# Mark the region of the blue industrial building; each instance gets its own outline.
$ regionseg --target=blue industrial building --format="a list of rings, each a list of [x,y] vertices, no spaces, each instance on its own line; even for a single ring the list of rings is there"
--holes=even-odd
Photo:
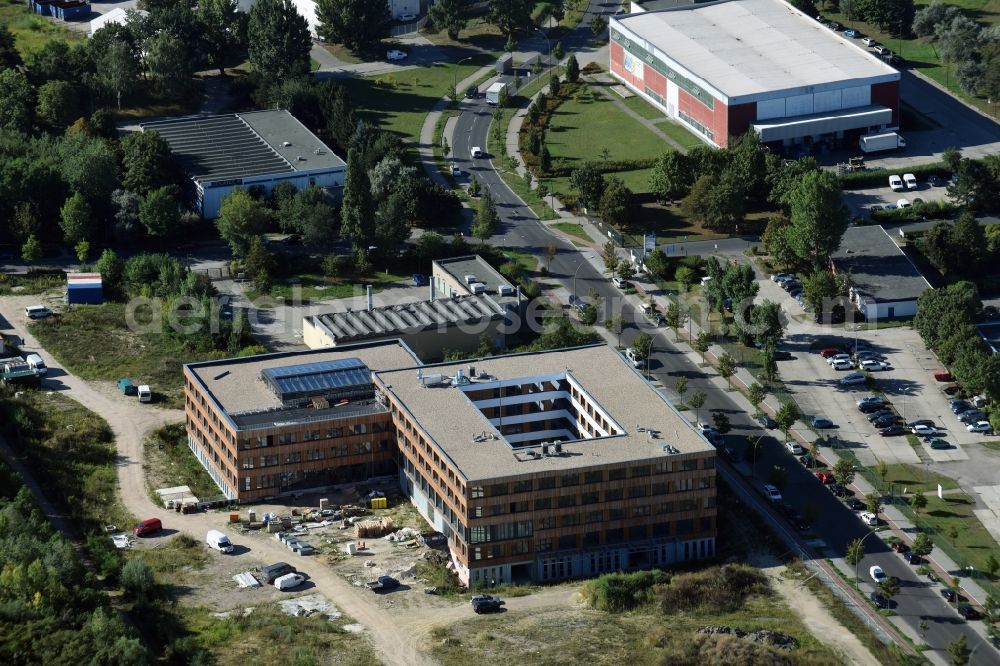
[[[85,0],[28,0],[29,7],[34,13],[45,16],[49,16],[67,21],[89,18],[91,11],[91,6],[89,1]]]
[[[103,301],[102,278],[99,273],[72,273],[67,275],[67,304],[101,304]]]

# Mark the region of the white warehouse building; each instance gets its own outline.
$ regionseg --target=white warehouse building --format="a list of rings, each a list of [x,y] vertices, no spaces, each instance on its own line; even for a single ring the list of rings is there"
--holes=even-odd
[[[218,217],[222,200],[236,188],[262,187],[269,194],[279,182],[290,182],[299,190],[311,185],[329,189],[343,188],[346,163],[299,121],[286,110],[267,110],[212,116],[191,116],[140,124],[142,131],[156,131],[169,145],[178,164],[193,184],[192,203],[205,219]]]

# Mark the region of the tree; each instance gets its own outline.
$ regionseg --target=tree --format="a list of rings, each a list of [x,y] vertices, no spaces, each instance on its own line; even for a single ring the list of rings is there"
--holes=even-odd
[[[747,393],[747,398],[757,411],[756,413],[760,413],[759,405],[765,400],[767,393],[766,389],[762,385],[757,382],[753,382],[748,388]]]
[[[168,143],[154,130],[128,133],[120,142],[123,172],[123,185],[128,190],[145,195],[153,190],[174,183],[173,157]]]
[[[687,292],[695,280],[695,271],[689,266],[681,264],[675,271],[674,278],[679,284],[683,292]]]
[[[140,205],[139,214],[139,220],[151,238],[166,238],[176,233],[179,229],[181,218],[181,211],[178,203],[170,187],[161,187],[149,192]]]
[[[90,241],[82,240],[75,245],[74,250],[79,263],[81,264],[85,264],[90,254]]]
[[[927,506],[928,502],[927,498],[922,491],[917,490],[909,499],[909,502],[916,512],[918,513]]]
[[[439,0],[430,6],[428,14],[435,30],[439,32],[445,31],[450,39],[458,40],[460,31],[466,27],[466,21],[462,15],[462,0]]]
[[[614,333],[617,337],[617,346],[621,347],[621,335],[624,329],[624,322],[621,314],[616,314],[615,316],[605,321],[605,326],[609,332]]]
[[[729,149],[729,163],[726,170],[729,174],[743,196],[754,201],[762,202],[766,199],[768,192],[766,179],[768,150],[760,141],[759,135],[751,129],[743,134]]]
[[[649,334],[642,332],[634,340],[632,346],[633,353],[638,360],[647,361],[649,358],[652,351],[653,339]]]
[[[35,106],[35,93],[27,77],[17,69],[6,69],[0,72],[0,128],[16,132],[27,133],[31,128]]]
[[[631,280],[635,277],[635,272],[636,270],[633,263],[627,260],[622,260],[617,266],[619,278],[620,277],[626,281]]]
[[[141,603],[155,590],[155,579],[152,571],[140,556],[129,560],[122,568],[120,576],[121,585],[132,597]]]
[[[705,393],[701,391],[697,391],[688,398],[687,403],[688,406],[695,411],[696,421],[700,420],[698,412],[704,404],[707,397]]]
[[[471,229],[472,234],[484,244],[495,232],[500,220],[497,210],[490,191],[486,190],[478,202],[474,222]]]
[[[606,269],[609,272],[614,276],[617,272],[619,261],[616,247],[613,241],[608,240],[604,245],[602,249],[602,257],[604,261]]]
[[[998,560],[995,554],[991,552],[988,554],[984,563],[984,567],[991,577],[995,577],[999,569],[1000,571],[1000,560]]]
[[[96,264],[95,269],[101,274],[103,287],[107,291],[114,294],[118,294],[121,292],[125,263],[114,250],[108,248],[103,251]]]
[[[605,179],[593,164],[588,163],[572,172],[570,179],[570,184],[579,191],[578,202],[582,208],[595,208],[599,206],[605,189]]]
[[[570,54],[569,58],[567,59],[565,72],[566,80],[571,83],[575,83],[579,80],[580,72],[580,68],[577,60],[574,54]]]
[[[689,383],[687,377],[676,377],[674,388],[677,394],[682,398],[687,391]]]
[[[986,65],[978,60],[968,59],[960,62],[955,71],[955,74],[961,90],[971,97],[976,96],[983,82],[986,71]]]
[[[845,559],[848,564],[855,566],[864,558],[865,553],[863,543],[861,539],[856,539],[848,544],[845,554]]]
[[[65,128],[82,115],[83,111],[78,87],[70,82],[56,80],[47,82],[38,87],[36,115],[42,121],[59,130]]]
[[[275,261],[273,256],[268,250],[266,245],[261,237],[257,236],[251,240],[248,251],[243,263],[243,266],[248,275],[257,283],[258,283],[258,276],[268,276],[273,273],[275,266]],[[255,285],[262,291],[266,291],[259,283]]]
[[[804,299],[811,310],[818,315],[831,310],[833,300],[838,296],[838,287],[835,277],[830,271],[818,271],[807,277],[803,283]]]
[[[675,341],[679,339],[679,334],[678,330],[684,323],[684,315],[680,307],[676,302],[670,301],[666,310],[665,315],[666,324],[674,331],[675,337]]]
[[[806,173],[788,196],[791,221],[788,240],[792,248],[799,257],[817,270],[825,266],[829,256],[839,248],[841,239],[849,224],[849,214],[843,203],[839,180],[832,172],[819,171]]]
[[[934,35],[939,24],[948,23],[961,12],[959,8],[953,5],[944,3],[939,0],[935,0],[915,12],[912,24],[912,32],[919,37],[929,37]]]
[[[879,459],[876,464],[876,471],[880,478],[884,485],[888,475],[889,469],[887,464],[883,460]]]
[[[773,354],[774,349],[784,333],[784,325],[783,316],[779,305],[768,300],[766,300],[760,304],[756,305],[751,312],[750,321],[750,327],[753,337],[764,345],[765,349],[770,346]]]
[[[42,257],[42,250],[41,245],[36,236],[32,233],[27,239],[23,245],[21,251],[21,256],[24,261],[30,265],[35,263]]]
[[[915,536],[910,550],[917,556],[922,558],[927,556],[933,551],[933,543],[929,536],[924,532],[920,532]]]
[[[622,226],[629,220],[633,203],[633,194],[620,178],[611,177],[607,180],[605,189],[600,199],[599,212],[604,221],[615,226]]]
[[[555,62],[558,62],[562,60],[564,56],[564,49],[562,45],[561,41],[557,41],[554,47],[553,45],[551,52],[551,55]],[[559,13],[565,13],[560,11]]]
[[[794,423],[800,416],[799,410],[795,403],[791,402],[783,402],[775,415],[775,420],[787,440],[789,431]]]
[[[357,148],[351,148],[348,153],[345,182],[341,210],[341,235],[350,241],[356,256],[360,257],[366,254],[374,239],[374,226],[372,222],[375,207],[371,194],[371,185],[368,173],[364,167],[363,156]]]
[[[900,590],[900,584],[898,578],[891,576],[887,576],[882,582],[878,584],[878,587],[883,596],[888,600],[890,600],[898,594]]]
[[[163,31],[147,39],[143,45],[146,68],[156,90],[164,97],[182,97],[190,87],[194,69],[194,59],[187,42],[167,32]]]
[[[265,82],[275,82],[306,75],[310,72],[312,42],[307,21],[298,12],[291,0],[257,0],[250,11],[248,30],[248,54],[250,63]]]
[[[235,58],[241,45],[246,41],[245,24],[241,19],[237,0],[199,0],[197,7],[197,16],[201,33],[201,45],[204,50],[208,63],[219,70],[220,75],[225,74],[224,65]]]
[[[268,213],[261,202],[254,198],[244,188],[235,188],[222,202],[216,224],[221,237],[229,244],[234,254],[238,257],[244,256],[247,252],[254,237],[258,236],[265,231],[270,220]]]
[[[719,231],[732,232],[745,215],[745,199],[733,174],[727,169],[720,178],[707,174],[700,176],[694,183],[683,201],[682,206],[686,214],[702,223],[708,229]]]
[[[496,26],[509,42],[515,32],[529,29],[532,23],[531,14],[534,8],[534,0],[490,0],[486,16],[488,22]]]
[[[732,375],[737,371],[737,365],[735,360],[727,351],[719,358],[717,370],[720,376],[725,377],[727,381],[727,386],[728,390],[732,390],[731,379]]]
[[[589,26],[595,36],[601,35],[607,27],[607,21],[599,15],[595,15],[590,21]]]
[[[67,199],[60,212],[60,227],[63,232],[65,242],[72,247],[82,240],[86,240],[91,234],[93,220],[91,207],[81,193],[77,192]]]
[[[915,17],[915,9],[913,0],[857,0],[857,8],[867,21],[876,25],[881,30],[895,36],[908,36]]]
[[[389,9],[389,3],[378,0],[318,0],[316,4],[316,16],[319,23],[318,30],[319,35],[329,41],[343,44],[352,51],[362,51],[373,48],[380,39],[388,34],[388,26],[392,18]]]
[[[881,503],[881,499],[875,491],[869,493],[865,496],[866,510],[871,513],[877,515],[881,512],[882,507]]]
[[[852,484],[856,475],[856,469],[852,461],[842,458],[833,466],[833,475],[836,481],[842,486],[846,487]]]
[[[551,170],[552,165],[551,162],[551,156],[548,148],[546,144],[543,144],[539,156],[539,168],[542,174],[548,174]]]
[[[949,643],[947,649],[951,663],[955,666],[964,666],[968,664],[971,652],[967,645],[967,640],[965,634],[960,634],[956,639]]]
[[[661,155],[655,162],[650,178],[650,188],[659,201],[673,201],[678,200],[686,196],[690,190],[694,181],[693,163],[686,155],[676,151],[668,151]]]
[[[121,110],[122,98],[130,94],[136,88],[139,69],[139,64],[133,48],[124,39],[116,38],[104,50],[98,58],[97,66],[98,78],[105,91],[115,98],[118,110]]]
[[[731,429],[731,425],[729,417],[723,411],[716,411],[712,414],[714,426],[718,432],[723,435],[727,434]]]
[[[710,347],[711,341],[709,334],[705,331],[701,331],[695,339],[693,344],[693,348],[700,353],[703,365],[705,362],[705,355]]]
[[[308,247],[321,247],[336,241],[337,223],[336,211],[323,190],[315,185],[309,185],[293,195],[286,207],[286,212],[293,228],[301,234],[303,244]],[[398,235],[392,231],[393,221],[388,219],[390,215],[388,210],[381,209],[379,215],[376,232],[380,246],[391,247],[398,245],[399,240],[391,240]],[[387,209],[395,204],[394,198],[403,195],[397,191],[383,202]],[[405,220],[395,222],[400,223],[408,236],[409,227]]]

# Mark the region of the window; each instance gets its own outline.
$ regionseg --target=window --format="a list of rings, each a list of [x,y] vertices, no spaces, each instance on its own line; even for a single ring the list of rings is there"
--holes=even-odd
[[[514,482],[512,485],[512,493],[532,492],[532,481],[530,479],[522,481]]]
[[[578,525],[580,521],[578,514],[569,514],[562,517],[561,524],[562,527],[573,526]]]
[[[703,459],[703,469],[714,469],[716,465],[715,464],[715,457],[707,457]]]
[[[646,538],[646,534],[647,530],[645,525],[637,525],[629,527],[629,540],[641,540]]]
[[[498,496],[502,496],[508,494],[508,484],[496,484],[488,487],[488,494],[492,497]]]
[[[655,466],[656,474],[670,473],[672,470],[672,463],[667,461],[658,461]]]
[[[672,513],[674,510],[674,502],[668,502],[655,505],[655,513],[660,514]]]
[[[357,454],[366,454],[371,453],[372,449],[372,442],[370,441],[355,443],[354,448],[354,452]]]
[[[551,529],[555,528],[555,517],[547,517],[540,519],[539,524],[539,529]]]
[[[530,549],[529,542],[525,541],[518,541],[513,544],[511,550],[511,555],[523,555],[529,553]]]
[[[609,520],[621,520],[625,518],[625,509],[619,508],[613,508],[608,510],[608,516]]]
[[[707,489],[711,487],[711,477],[700,477],[699,480],[699,489]]]
[[[645,465],[631,468],[631,477],[634,478],[649,476],[651,472],[650,466]]]
[[[311,430],[313,431],[308,431],[303,434],[303,441],[314,441],[320,439],[321,435],[319,430]]]
[[[591,547],[599,545],[600,541],[600,532],[586,532],[583,538],[583,547]]]
[[[585,521],[588,523],[602,522],[603,518],[603,511],[590,511],[585,514]]]
[[[652,484],[650,494],[654,496],[668,494],[669,492],[669,485],[666,481],[661,483],[656,483]]]
[[[599,483],[603,482],[604,475],[602,470],[593,471],[585,472],[584,481],[586,484]]]
[[[326,434],[326,438],[338,438],[343,436],[343,427],[333,427],[327,429]]]
[[[534,500],[534,510],[538,511],[551,509],[552,503],[551,498],[539,498]]]
[[[283,433],[279,435],[279,444],[292,444],[296,442],[296,433]]]
[[[624,530],[620,528],[616,529],[610,529],[605,531],[605,544],[616,544],[624,541]]]
[[[680,479],[677,483],[677,491],[688,491],[693,490],[693,479],[687,478],[689,479]]]
[[[537,489],[540,490],[555,489],[555,477],[545,477],[537,479]]]
[[[490,505],[488,508],[488,515],[491,516],[504,515],[506,512],[506,506],[501,504],[499,505]]]
[[[362,423],[356,424],[350,427],[350,434],[355,435],[366,434],[368,430],[367,425],[368,424]]]
[[[484,497],[484,492],[482,487],[471,487],[471,498],[473,499],[480,498]]]
[[[645,486],[633,486],[629,488],[629,498],[633,499],[647,496],[646,495],[646,490]]]
[[[482,552],[481,548],[477,547],[473,549],[473,560],[477,560],[477,561],[482,559]]]
[[[588,492],[581,494],[580,501],[581,505],[585,505],[597,503],[599,502],[599,494],[596,490],[592,492]]]
[[[676,526],[676,534],[679,536],[689,534],[693,532],[694,528],[694,521],[690,519],[683,520],[677,521]]]
[[[535,552],[543,552],[551,550],[552,546],[552,540],[548,538],[543,539],[535,540]]]
[[[532,504],[528,501],[523,501],[519,502],[514,502],[510,504],[510,513],[526,512],[530,510]]]
[[[605,502],[619,501],[619,500],[623,499],[623,489],[619,488],[605,491]]]
[[[678,502],[678,506],[680,511],[691,511],[696,509],[698,502],[692,499],[686,499]]]
[[[572,549],[577,547],[577,535],[566,535],[559,537],[559,549]]]
[[[561,481],[561,486],[564,487],[574,486],[580,484],[579,478],[579,474],[567,474],[562,476]]]
[[[478,518],[484,517],[483,516],[483,507],[478,505],[473,507],[473,517]]]
[[[682,469],[685,471],[692,471],[698,469],[698,462],[696,459],[692,460],[693,459],[689,459],[682,462]]]
[[[651,507],[649,505],[633,506],[632,515],[633,518],[644,517],[649,516]]]
[[[626,469],[623,468],[619,469],[613,469],[609,471],[609,480],[612,481],[622,480],[626,478]]]
[[[576,495],[567,495],[563,496],[560,496],[557,501],[558,508],[567,508],[576,506],[577,502],[577,498]]]
[[[652,528],[652,537],[666,537],[670,535],[669,528],[669,523],[655,523]]]

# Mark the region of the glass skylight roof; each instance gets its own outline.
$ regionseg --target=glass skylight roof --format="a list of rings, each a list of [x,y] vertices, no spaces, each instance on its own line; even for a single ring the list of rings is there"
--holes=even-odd
[[[293,399],[315,395],[322,395],[344,389],[349,389],[371,385],[371,371],[359,358],[349,358],[336,360],[266,369],[261,372],[265,381],[283,402]]]

